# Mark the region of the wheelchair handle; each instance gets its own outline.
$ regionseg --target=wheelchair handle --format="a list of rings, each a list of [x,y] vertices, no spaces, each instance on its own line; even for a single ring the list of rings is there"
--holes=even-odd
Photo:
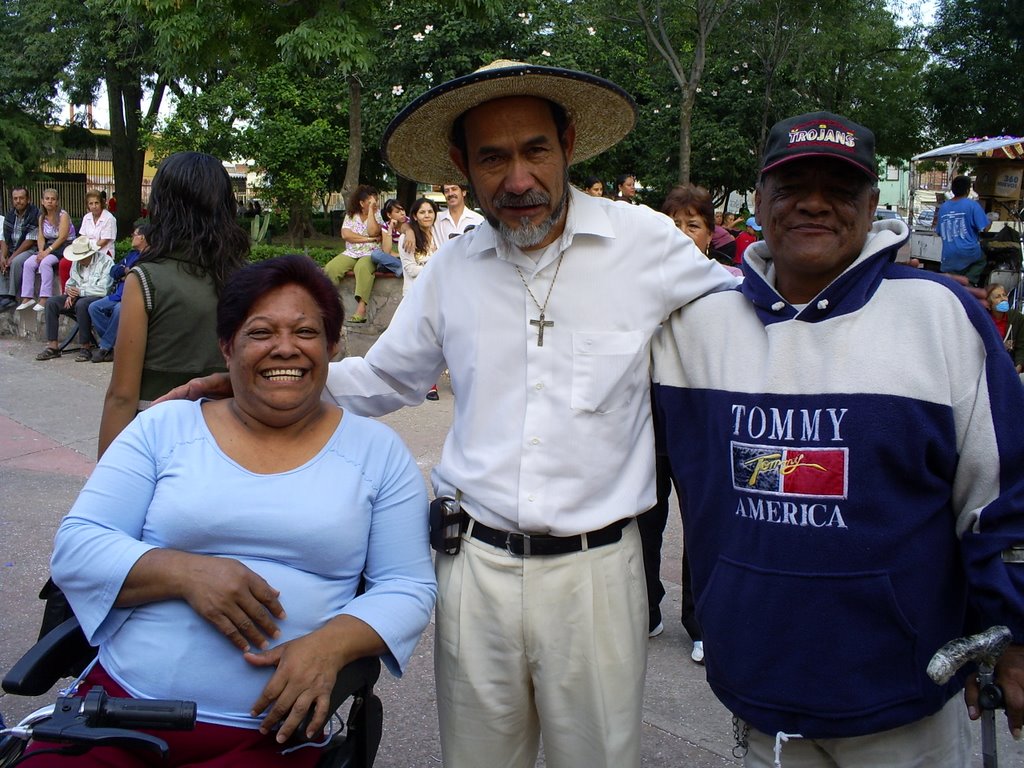
[[[183,730],[192,730],[195,726],[197,711],[195,702],[176,700],[155,700],[109,697],[101,687],[93,687],[83,699],[71,699],[72,702],[81,702],[81,713],[87,726],[133,729]]]

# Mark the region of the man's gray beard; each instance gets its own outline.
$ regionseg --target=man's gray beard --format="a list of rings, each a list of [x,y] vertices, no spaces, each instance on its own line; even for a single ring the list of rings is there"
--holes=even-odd
[[[498,232],[501,238],[508,244],[523,250],[535,247],[542,242],[561,218],[565,211],[567,205],[569,193],[569,179],[567,171],[563,183],[563,191],[558,204],[549,216],[538,224],[532,224],[529,219],[525,217],[520,220],[520,226],[514,228],[502,222],[488,212],[485,218]]]

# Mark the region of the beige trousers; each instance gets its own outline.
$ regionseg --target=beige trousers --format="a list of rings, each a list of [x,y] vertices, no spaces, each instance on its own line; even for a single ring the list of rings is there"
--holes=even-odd
[[[519,557],[464,536],[459,556],[437,555],[438,600],[436,610],[435,670],[444,768],[533,768],[541,735],[548,768],[634,768],[640,765],[640,736],[647,647],[647,608],[641,546],[635,522],[629,523],[619,543],[568,555]]]
[[[910,724],[883,732],[857,737],[812,740],[792,739],[782,745],[780,765],[784,768],[966,768],[971,762],[971,745],[970,722],[961,696],[954,696],[939,712]],[[775,737],[752,728],[749,734],[749,750],[744,763],[745,768],[774,768]]]

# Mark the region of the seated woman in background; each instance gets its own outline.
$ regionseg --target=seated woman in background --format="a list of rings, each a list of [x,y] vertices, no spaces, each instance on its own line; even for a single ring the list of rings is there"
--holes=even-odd
[[[96,248],[89,238],[83,235],[78,237],[64,250],[64,258],[72,265],[64,294],[52,297],[46,303],[46,323],[47,345],[35,358],[39,361],[50,360],[61,356],[58,340],[59,326],[59,316],[63,314],[75,318],[78,324],[78,340],[81,347],[75,362],[89,362],[92,358],[93,339],[90,306],[106,296],[112,283],[110,272],[113,265],[110,256]]]
[[[372,258],[373,251],[381,241],[381,230],[377,217],[378,191],[370,185],[360,185],[350,195],[341,233],[346,246],[344,251],[325,265],[324,271],[335,283],[340,283],[348,271],[353,271],[355,278],[355,296],[357,304],[354,314],[347,319],[352,323],[366,323],[367,306],[375,279],[375,269]]]
[[[381,229],[381,247],[374,249],[371,255],[374,266],[391,272],[400,278],[403,274],[403,266],[398,249],[398,245],[403,226],[407,221],[404,207],[396,199],[388,199],[382,209],[384,225]]]
[[[107,254],[113,262],[115,259],[115,243],[117,235],[117,224],[114,215],[109,211],[105,209],[103,195],[99,190],[89,190],[85,197],[88,211],[84,216],[78,234],[86,236],[93,242],[97,250]]]
[[[98,448],[100,457],[115,437],[151,401],[196,376],[224,370],[215,330],[216,301],[229,275],[248,261],[250,237],[237,223],[232,183],[220,160],[204,153],[178,152],[163,160],[152,183],[149,205],[151,213],[147,238],[149,246],[130,270],[124,284],[112,371],[101,419]]]
[[[410,453],[387,425],[348,413],[321,399],[329,361],[339,342],[343,310],[335,288],[311,259],[296,254],[253,264],[238,272],[224,289],[217,310],[217,332],[235,394],[229,400],[169,401],[138,415],[105,453],[57,534],[52,562],[54,580],[64,591],[90,642],[99,646],[98,664],[87,675],[85,684],[102,684],[110,695],[196,700],[199,723],[194,732],[161,733],[172,753],[190,754],[189,765],[205,765],[231,752],[232,765],[312,766],[319,756],[314,748],[282,755],[279,750],[310,710],[316,712],[303,737],[316,737],[328,717],[328,700],[339,669],[357,658],[377,654],[392,673],[400,675],[430,617],[436,590],[428,543],[427,502],[423,477]],[[104,765],[111,748],[101,748],[71,759],[75,767]]]
[[[439,244],[434,241],[433,225],[436,219],[438,209],[436,203],[422,196],[414,202],[411,212],[410,229],[399,239],[399,250],[402,259],[405,281],[403,288],[403,296],[410,290],[414,281],[430,258],[438,249]],[[405,242],[411,235],[415,240],[411,253],[405,247]]]
[[[1007,291],[1003,285],[994,282],[986,288],[986,301],[992,318],[1008,352],[1013,360],[1018,373],[1024,372],[1024,316],[1020,311],[1010,308]]]
[[[76,231],[68,213],[60,207],[59,195],[56,189],[49,188],[43,191],[42,195],[40,217],[37,232],[37,252],[26,259],[23,266],[21,291],[22,301],[17,310],[32,308],[38,312],[44,311],[47,299],[54,295],[54,272],[64,247],[76,238]],[[35,279],[37,272],[40,278],[39,303],[35,301]]]

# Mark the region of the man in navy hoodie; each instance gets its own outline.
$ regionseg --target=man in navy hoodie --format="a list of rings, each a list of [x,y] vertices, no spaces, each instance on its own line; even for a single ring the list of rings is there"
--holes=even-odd
[[[756,196],[756,216],[766,239],[749,247],[743,260],[744,282],[738,289],[706,296],[673,314],[655,345],[655,392],[681,497],[709,684],[735,717],[737,740],[748,747],[746,766],[772,766],[776,742],[786,741],[782,763],[788,766],[968,766],[971,756],[969,717],[978,717],[975,676],[962,672],[943,687],[931,682],[925,672],[930,656],[949,640],[997,624],[1009,625],[1014,639],[996,669],[1006,693],[1008,727],[1019,739],[1024,709],[1024,566],[1014,563],[1011,549],[1024,541],[1024,391],[991,322],[974,298],[945,278],[893,262],[909,231],[903,221],[872,221],[878,198],[874,135],[839,115],[821,112],[780,121],[769,134]],[[967,681],[966,708],[956,697]]]

